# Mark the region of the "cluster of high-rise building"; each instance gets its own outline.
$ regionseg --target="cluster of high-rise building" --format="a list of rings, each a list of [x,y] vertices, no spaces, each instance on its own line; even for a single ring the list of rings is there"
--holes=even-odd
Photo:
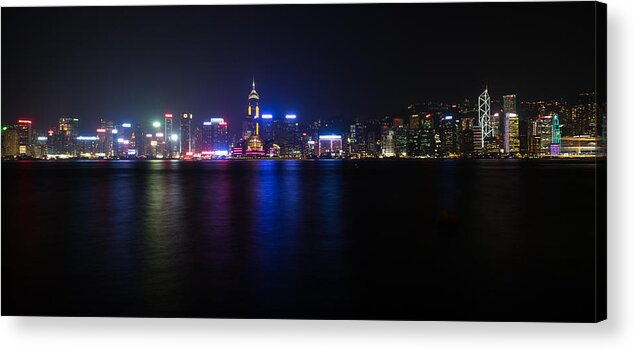
[[[43,159],[60,158],[149,159],[168,159],[191,158],[196,154],[209,158],[228,155],[229,146],[227,123],[223,118],[211,118],[203,124],[202,129],[192,126],[192,113],[182,113],[179,118],[170,113],[165,113],[162,120],[154,120],[148,125],[125,122],[119,123],[109,120],[100,119],[94,134],[79,135],[79,117],[60,117],[57,126],[44,129],[33,129],[31,120],[21,119],[14,125],[2,126],[2,157],[29,157]],[[174,119],[179,119],[179,123],[176,127]]]
[[[2,158],[29,157],[43,159],[60,158],[152,159],[271,158],[443,158],[466,157],[559,157],[564,156],[605,155],[606,112],[593,93],[582,93],[572,104],[562,100],[519,102],[515,94],[504,95],[500,100],[492,100],[487,88],[475,99],[452,104],[430,102],[411,104],[405,111],[393,116],[371,119],[354,119],[352,123],[345,124],[344,120],[321,119],[302,123],[296,115],[275,116],[261,112],[260,97],[253,82],[248,98],[247,112],[239,131],[230,136],[227,121],[221,117],[213,117],[202,120],[202,125],[195,123],[193,113],[165,113],[162,119],[156,120],[147,125],[100,119],[95,132],[87,135],[79,135],[79,117],[60,117],[57,126],[35,130],[30,119],[18,119],[16,124],[2,126]]]
[[[354,121],[345,137],[348,141],[345,146],[347,156],[354,158],[377,157],[432,158],[475,157],[502,158],[515,157],[601,156],[605,154],[606,125],[605,110],[597,101],[594,94],[583,93],[572,103],[558,100],[518,103],[516,94],[503,95],[501,100],[492,100],[486,88],[476,101],[467,100],[457,104],[433,103],[434,102],[411,104],[407,111],[396,117]]]

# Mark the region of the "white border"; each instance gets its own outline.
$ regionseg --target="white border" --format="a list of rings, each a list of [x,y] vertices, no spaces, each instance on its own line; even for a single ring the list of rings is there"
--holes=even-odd
[[[634,197],[633,184],[634,174],[628,147],[632,139],[625,136],[634,133],[634,114],[632,110],[632,88],[626,83],[634,81],[633,68],[634,57],[632,46],[634,39],[633,2],[626,0],[608,0],[608,16],[609,172],[608,176],[609,270],[609,305],[608,320],[598,324],[433,322],[324,321],[258,320],[178,319],[84,318],[0,317],[0,349],[108,349],[131,348],[169,349],[182,348],[253,349],[344,349],[353,348],[376,349],[396,348],[409,349],[433,348],[508,349],[634,349],[634,311],[632,306],[634,266],[634,227],[632,220],[633,207],[626,200]],[[175,4],[175,0],[80,1],[4,0],[2,6],[130,5]],[[236,3],[295,3],[298,1],[268,1],[250,0]],[[234,3],[229,1],[185,1],[185,4]],[[553,19],[543,23],[549,25],[566,25]],[[341,2],[337,1],[317,1],[321,3]],[[347,3],[368,2],[347,0]]]

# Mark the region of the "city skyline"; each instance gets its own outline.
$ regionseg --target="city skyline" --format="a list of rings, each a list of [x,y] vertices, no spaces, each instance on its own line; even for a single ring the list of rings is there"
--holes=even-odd
[[[303,159],[328,158],[513,158],[600,156],[605,155],[606,126],[605,106],[598,101],[595,93],[580,93],[572,104],[565,100],[519,102],[516,94],[502,95],[502,101],[492,99],[487,85],[476,101],[465,99],[463,103],[453,104],[427,102],[408,105],[406,112],[391,116],[364,119],[356,118],[348,124],[345,120],[328,119],[304,120],[293,113],[282,116],[264,113],[254,78],[245,103],[246,112],[241,122],[231,130],[228,121],[219,116],[196,120],[192,113],[164,113],[163,117],[143,122],[100,119],[95,133],[82,134],[78,117],[60,117],[57,125],[38,130],[30,119],[18,119],[16,124],[3,125],[2,157],[6,159],[30,157],[40,159],[78,158],[125,159],[187,159],[240,158],[288,158]]]
[[[337,118],[348,120],[393,114],[409,104],[423,100],[455,102],[473,95],[488,82],[492,95],[516,94],[528,100],[568,97],[593,88],[593,61],[590,55],[573,55],[574,50],[593,44],[589,37],[573,31],[593,29],[580,24],[593,19],[576,15],[577,7],[562,3],[549,5],[549,16],[566,20],[566,26],[538,25],[532,19],[544,14],[526,4],[514,4],[513,11],[524,15],[507,18],[508,4],[454,5],[450,4],[374,5],[364,6],[364,16],[356,16],[357,7],[324,5],[247,7],[242,6],[123,8],[102,8],[30,9],[8,8],[3,13],[3,119],[25,116],[40,124],[54,123],[60,115],[76,115],[87,121],[100,119],[147,119],[171,112],[189,111],[196,116],[222,115],[232,124],[241,121],[244,112],[240,103],[245,83],[254,77],[267,93],[263,97],[266,113],[277,115],[298,114],[308,119]],[[449,22],[474,29],[469,35],[453,31]],[[329,26],[322,26],[320,21],[307,21],[308,17],[328,20]],[[433,16],[451,10],[451,17]],[[347,23],[355,18],[357,25],[348,28]],[[242,22],[254,23],[243,28]],[[387,10],[392,16],[381,16]],[[514,30],[500,31],[505,26]]]
[[[166,317],[279,319],[599,322],[606,318],[607,156],[607,5],[596,2],[562,2],[554,3],[498,3],[90,7],[2,8],[2,211],[2,316]]]

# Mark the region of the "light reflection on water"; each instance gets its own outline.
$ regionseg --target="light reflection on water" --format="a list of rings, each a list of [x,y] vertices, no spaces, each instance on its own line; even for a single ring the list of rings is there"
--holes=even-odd
[[[594,168],[585,163],[559,165],[524,162],[470,161],[423,161],[403,162],[283,161],[268,160],[193,162],[149,161],[3,163],[2,191],[3,267],[3,310],[21,314],[154,316],[334,318],[409,318],[422,319],[450,317],[468,319],[476,314],[502,318],[511,309],[530,318],[551,310],[536,297],[546,295],[542,285],[549,284],[548,296],[571,314],[588,297],[592,281],[579,271],[591,271],[593,217],[591,213],[593,198],[579,195],[578,188],[591,188]],[[566,180],[574,177],[575,188],[566,185]],[[574,214],[575,220],[561,220]]]

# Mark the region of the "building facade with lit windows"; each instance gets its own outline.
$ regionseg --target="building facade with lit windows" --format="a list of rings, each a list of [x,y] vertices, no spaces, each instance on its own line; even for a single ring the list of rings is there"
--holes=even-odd
[[[3,126],[2,131],[2,157],[14,157],[18,156],[19,152],[19,136],[17,128],[15,125],[11,125],[7,126]]]
[[[192,142],[193,140],[192,125],[193,115],[190,113],[182,113],[180,120],[180,156],[191,155],[193,152],[193,146]]]
[[[318,156],[321,158],[335,158],[343,156],[343,144],[341,135],[319,135]]]
[[[166,158],[178,158],[179,152],[178,135],[174,133],[173,124],[173,113],[164,113],[164,124],[165,150],[166,148],[165,154]]]
[[[58,126],[55,135],[55,145],[53,153],[63,155],[77,156],[77,141],[79,126],[79,118],[69,117],[61,117],[58,121]]]
[[[16,127],[18,134],[18,154],[21,155],[28,155],[28,156],[32,155],[31,145],[32,141],[32,121],[25,119],[19,119]]]
[[[511,112],[509,113],[505,113],[504,132],[504,153],[509,154],[518,154],[520,151],[519,119],[516,113]]]
[[[396,156],[396,142],[395,133],[393,129],[387,126],[383,126],[382,136],[381,143],[381,155],[388,158]]]
[[[457,126],[453,116],[446,116],[441,119],[440,126],[440,135],[441,143],[440,154],[445,157],[452,156],[458,153]]]

